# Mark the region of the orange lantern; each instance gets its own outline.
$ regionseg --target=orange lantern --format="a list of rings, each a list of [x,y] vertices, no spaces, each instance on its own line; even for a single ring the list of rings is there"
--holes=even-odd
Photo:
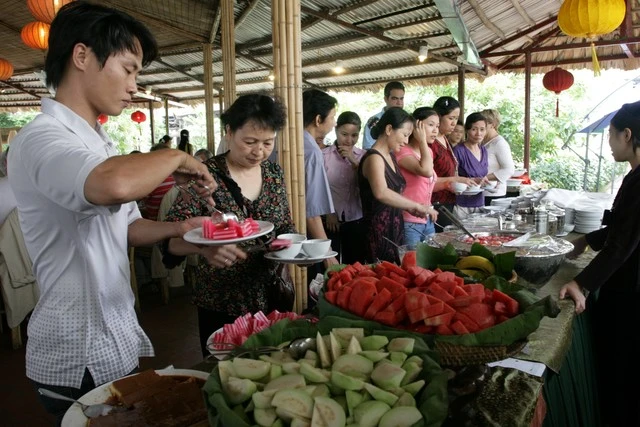
[[[135,110],[131,115],[131,120],[139,124],[142,122],[144,122],[146,119],[146,115],[142,112],[138,110]]]
[[[27,0],[27,5],[32,15],[39,21],[44,22],[50,24],[53,20],[55,16],[60,8],[74,0]]]
[[[556,117],[559,117],[559,96],[561,92],[570,88],[574,82],[574,76],[568,71],[558,67],[546,73],[543,77],[543,86],[548,90],[553,91],[557,95],[556,100]]]
[[[105,114],[101,114],[97,117],[97,121],[102,125],[105,124],[108,120],[108,116]]]
[[[21,37],[24,43],[28,46],[35,49],[46,50],[48,47],[48,39],[50,27],[47,23],[36,21],[25,25],[21,31]]]
[[[558,18],[558,24],[561,30],[566,34],[573,37],[585,38],[593,40],[596,36],[606,34],[615,30],[623,22],[626,12],[626,7],[625,0],[565,0],[559,9]],[[595,46],[592,40],[591,45],[593,66],[595,75],[600,75],[600,69],[597,57]]]
[[[11,78],[13,74],[14,69],[11,63],[8,61],[2,58],[0,58],[0,80],[7,80]]]

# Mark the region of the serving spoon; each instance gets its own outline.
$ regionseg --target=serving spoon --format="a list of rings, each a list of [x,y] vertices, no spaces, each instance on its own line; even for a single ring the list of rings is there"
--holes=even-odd
[[[229,220],[233,220],[238,222],[238,216],[232,213],[224,213],[208,203],[208,201],[203,198],[189,188],[186,188],[179,184],[175,184],[176,187],[187,194],[202,201],[209,211],[211,215],[211,219],[213,223],[223,223]]]
[[[52,391],[44,388],[38,388],[39,393],[44,396],[55,399],[68,401],[76,403],[80,406],[85,416],[89,418],[93,418],[106,415],[112,412],[121,412],[127,409],[123,407],[118,407],[102,403],[87,405],[82,403],[77,400]]]

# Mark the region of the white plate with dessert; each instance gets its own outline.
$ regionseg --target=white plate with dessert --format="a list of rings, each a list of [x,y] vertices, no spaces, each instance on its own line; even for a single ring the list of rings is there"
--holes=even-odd
[[[102,385],[83,395],[78,401],[88,405],[100,403],[104,403],[113,398],[111,387],[114,382],[110,382]],[[66,412],[61,423],[62,427],[87,427],[88,418],[84,414],[81,408],[77,403],[73,403],[71,407]],[[158,375],[163,376],[193,377],[205,381],[208,379],[209,373],[201,371],[186,369],[164,369],[155,371]],[[139,374],[135,374],[125,378],[132,377]]]
[[[259,225],[259,229],[254,233],[245,236],[225,239],[217,239],[205,238],[203,235],[203,231],[201,227],[193,229],[186,233],[183,237],[185,241],[199,245],[214,246],[218,246],[238,243],[254,239],[270,233],[274,228],[274,224],[267,221],[256,220],[255,222]]]
[[[318,263],[324,260],[330,258],[335,257],[339,254],[335,251],[330,251],[323,255],[311,257],[303,253],[300,253],[294,257],[290,258],[285,258],[277,256],[273,252],[265,254],[264,257],[267,259],[281,263],[291,264],[298,265],[306,265]]]

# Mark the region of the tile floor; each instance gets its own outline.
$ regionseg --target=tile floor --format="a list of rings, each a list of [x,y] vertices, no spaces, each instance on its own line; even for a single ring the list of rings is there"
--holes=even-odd
[[[172,289],[172,294],[168,305],[162,305],[160,293],[147,291],[143,287],[141,296],[141,308],[140,323],[154,345],[156,357],[141,359],[141,369],[154,368],[162,368],[172,364],[177,368],[189,368],[202,361],[197,328],[197,310],[190,302],[188,288]],[[40,405],[34,390],[25,375],[25,367],[24,363],[25,349],[12,350],[10,334],[5,324],[4,330],[0,337],[0,426],[19,427],[23,426],[36,427],[53,425],[53,418],[48,415]],[[23,340],[26,340],[26,322],[23,322]]]

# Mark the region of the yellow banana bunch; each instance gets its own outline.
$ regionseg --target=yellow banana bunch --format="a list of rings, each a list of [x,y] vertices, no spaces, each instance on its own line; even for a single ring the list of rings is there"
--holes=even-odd
[[[460,258],[456,264],[456,268],[463,270],[479,270],[489,275],[495,274],[495,267],[493,263],[489,260],[483,257],[475,255]]]

